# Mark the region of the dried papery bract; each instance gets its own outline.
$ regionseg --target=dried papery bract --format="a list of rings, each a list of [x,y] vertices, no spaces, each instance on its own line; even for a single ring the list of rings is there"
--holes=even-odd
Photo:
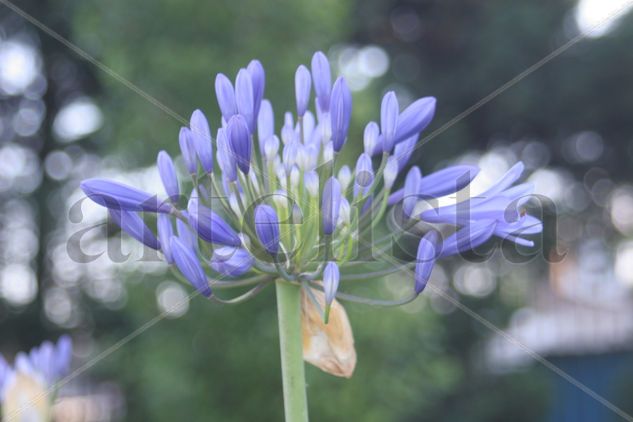
[[[305,361],[332,375],[347,378],[351,377],[355,368],[357,359],[352,329],[345,309],[338,301],[334,300],[331,305],[328,324],[324,323],[321,311],[325,306],[325,295],[320,291],[312,289],[313,299],[303,289],[301,297],[301,308],[303,347],[303,356]],[[318,302],[318,307],[314,302]]]

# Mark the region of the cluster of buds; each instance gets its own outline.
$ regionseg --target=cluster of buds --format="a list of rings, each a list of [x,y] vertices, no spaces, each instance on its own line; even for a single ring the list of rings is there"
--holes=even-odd
[[[28,353],[21,352],[16,355],[14,365],[10,366],[0,354],[0,402],[2,409],[2,416],[4,421],[44,421],[51,420],[51,410],[53,393],[55,389],[55,383],[69,372],[72,355],[72,343],[69,336],[61,336],[56,344],[47,341],[34,348]]]
[[[255,59],[237,73],[234,83],[224,74],[216,75],[215,90],[222,118],[214,138],[207,117],[198,109],[192,114],[189,127],[180,129],[179,144],[184,166],[192,184],[183,196],[183,180],[167,151],[158,153],[157,165],[167,198],[163,198],[114,181],[90,178],[80,185],[90,199],[108,208],[112,218],[125,231],[149,247],[160,250],[169,264],[173,264],[202,295],[223,302],[235,303],[252,297],[274,279],[305,286],[308,293],[319,292],[320,311],[325,322],[335,298],[376,303],[339,291],[340,281],[374,276],[346,270],[369,256],[360,252],[370,250],[372,262],[383,261],[386,267],[380,274],[402,270],[403,263],[389,256],[389,246],[394,238],[414,227],[421,236],[416,253],[411,253],[410,265],[416,268],[410,296],[392,303],[401,304],[414,299],[424,290],[436,260],[476,248],[494,236],[527,246],[534,244],[522,236],[538,233],[542,228],[541,221],[524,213],[523,207],[533,188],[528,183],[516,184],[524,169],[519,162],[481,196],[461,195],[479,171],[475,166],[457,165],[424,176],[416,165],[407,171],[402,188],[393,189],[399,174],[404,172],[421,133],[434,117],[436,101],[433,97],[420,98],[402,110],[394,92],[388,92],[381,101],[379,122],[369,122],[364,129],[362,151],[353,168],[339,163],[341,150],[347,141],[352,113],[352,96],[343,76],[332,82],[330,65],[324,53],[318,52],[312,57],[311,70],[301,64],[295,74],[296,115],[287,111],[277,132],[272,104],[264,98],[265,74],[261,63]],[[252,286],[251,290],[233,299],[222,299],[216,295],[216,287]],[[381,220],[393,223],[388,235],[375,240],[373,234]],[[157,231],[151,230],[141,216],[142,212],[157,213]],[[309,109],[314,91],[314,113]]]

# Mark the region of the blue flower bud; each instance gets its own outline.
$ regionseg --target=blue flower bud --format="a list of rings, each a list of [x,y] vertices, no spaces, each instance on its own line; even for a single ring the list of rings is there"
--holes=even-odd
[[[190,119],[190,125],[193,141],[194,148],[203,168],[206,173],[213,173],[213,154],[212,141],[209,124],[204,114],[199,110],[194,110]]]
[[[192,232],[187,224],[178,218],[176,221],[177,231],[178,238],[193,251],[198,251],[198,239],[196,235]],[[183,212],[185,215],[187,219],[189,213]]]
[[[311,79],[309,70],[303,65],[300,65],[297,70],[295,76],[295,89],[297,112],[298,117],[303,117],[307,109],[310,98],[311,84]]]
[[[197,172],[197,157],[194,145],[193,137],[190,129],[185,127],[180,129],[179,138],[179,144],[182,156],[186,166],[187,170],[191,175],[195,175]]]
[[[180,194],[178,178],[177,179],[176,170],[173,161],[166,151],[160,151],[157,158],[157,165],[160,177],[166,193],[171,200],[177,200]]]
[[[425,288],[429,279],[436,260],[442,247],[438,247],[441,239],[438,231],[432,230],[422,237],[419,243],[416,259],[415,274],[415,292],[419,295]]]
[[[390,156],[387,161],[383,174],[385,189],[390,190],[394,183],[397,177],[399,169],[398,164],[398,159],[394,156]]]
[[[465,226],[444,240],[441,252],[440,257],[446,257],[470,250],[484,243],[493,235],[496,225],[495,221],[479,221]]]
[[[109,212],[112,219],[121,229],[140,242],[153,249],[160,250],[160,244],[158,240],[147,226],[139,215],[134,212],[114,209],[109,209]]]
[[[318,195],[319,183],[319,179],[318,174],[315,170],[311,170],[304,173],[304,182],[306,190],[311,197],[315,197]]]
[[[262,63],[255,59],[248,64],[247,69],[250,75],[252,83],[253,89],[254,109],[254,115],[256,118],[259,114],[260,108],[264,94],[265,86],[265,72]]]
[[[338,265],[334,261],[329,261],[326,265],[323,272],[323,284],[325,300],[326,306],[330,306],[334,300],[338,289],[340,278],[340,274]]]
[[[278,217],[274,209],[268,205],[263,204],[257,206],[254,213],[254,220],[256,233],[262,245],[271,255],[275,255],[278,253],[280,240],[279,233],[279,224]]]
[[[265,151],[264,148],[266,140],[274,135],[274,116],[273,109],[271,103],[267,100],[263,100],[261,103],[261,108],[258,115],[258,138],[260,150],[260,154],[264,155]]]
[[[284,146],[282,154],[282,158],[284,166],[287,172],[290,172],[291,168],[297,163],[299,152],[300,147],[301,149],[301,144],[297,141],[291,141]]]
[[[330,101],[330,108],[332,139],[334,150],[336,152],[340,151],[347,137],[351,117],[352,105],[352,100],[351,93],[344,79],[340,76],[336,81],[332,90]]]
[[[390,206],[394,205],[402,200],[404,196],[404,188],[402,188],[390,194],[388,198],[387,205]]]
[[[227,138],[225,129],[221,128],[218,131],[216,139],[217,147],[217,160],[225,180],[232,182],[237,181],[237,173],[236,160],[230,148],[229,142]]]
[[[420,186],[421,174],[420,169],[416,166],[410,169],[406,177],[404,186],[403,203],[403,211],[406,217],[410,217],[418,200],[420,191],[419,186]]]
[[[345,192],[349,186],[349,185],[352,180],[352,174],[349,166],[347,165],[343,165],[339,170],[337,177],[341,186],[341,187],[342,192]]]
[[[192,285],[197,291],[206,297],[210,297],[212,292],[205,273],[200,262],[193,251],[179,239],[176,237],[171,237],[171,249],[174,261],[174,262],[182,274]]]
[[[321,112],[325,112],[329,111],[331,83],[331,74],[329,62],[325,54],[319,51],[314,54],[311,62],[312,78],[314,82],[314,86],[318,105]]]
[[[220,109],[223,117],[227,122],[234,115],[238,113],[237,108],[235,94],[232,83],[228,77],[221,73],[216,76],[215,83],[215,88],[217,100]]]
[[[241,245],[240,239],[235,231],[218,215],[210,209],[202,205],[197,200],[193,199],[189,201],[188,210],[188,217],[190,225],[197,231],[200,238],[210,243],[215,243],[224,245],[237,247]]]
[[[398,124],[399,106],[395,93],[390,90],[383,98],[381,105],[381,130],[383,145],[383,152],[391,153],[395,140],[395,135]]]
[[[398,119],[398,125],[395,136],[395,143],[398,143],[418,134],[427,127],[432,120],[434,116],[436,104],[436,99],[433,97],[425,97],[417,100],[406,108],[400,115]]]
[[[212,269],[223,276],[234,277],[240,276],[248,272],[251,268],[253,264],[253,258],[247,250],[243,248],[222,247],[215,249],[210,260],[210,265]]]
[[[382,145],[379,141],[380,129],[376,122],[371,121],[365,127],[363,140],[364,146],[364,152],[370,156],[373,156],[377,154],[382,151]]]
[[[228,121],[227,134],[228,141],[233,157],[236,162],[237,166],[244,174],[248,174],[250,168],[251,152],[251,142],[250,135],[246,119],[241,115],[239,114],[234,116]]]
[[[355,171],[355,181],[359,186],[364,187],[369,187],[372,183],[374,179],[374,173],[372,167],[372,163],[371,159],[369,155],[364,153],[359,156],[356,164]]]
[[[402,171],[406,166],[415,148],[417,142],[418,136],[417,134],[413,136],[404,140],[396,145],[395,146],[393,155],[397,158],[398,166],[398,172]]]
[[[267,161],[273,162],[276,156],[277,156],[280,144],[279,138],[275,135],[272,135],[264,141],[264,155]]]
[[[118,182],[102,179],[86,179],[79,186],[89,198],[98,204],[111,209],[133,211],[142,211],[168,213],[173,209],[170,204],[166,202],[159,202],[155,196],[124,184]]]
[[[170,247],[170,240],[173,235],[173,228],[172,224],[171,219],[168,215],[164,214],[159,214],[157,220],[157,228],[158,238],[160,242],[161,248],[166,261],[170,264],[172,264],[173,260]]]
[[[236,102],[238,113],[244,117],[246,122],[249,133],[254,133],[256,116],[254,113],[254,98],[252,80],[249,72],[245,69],[240,69],[236,79],[235,90]]]
[[[341,189],[340,184],[335,177],[330,177],[326,182],[323,191],[322,208],[323,232],[327,235],[331,235],[335,230],[339,215],[341,198]]]

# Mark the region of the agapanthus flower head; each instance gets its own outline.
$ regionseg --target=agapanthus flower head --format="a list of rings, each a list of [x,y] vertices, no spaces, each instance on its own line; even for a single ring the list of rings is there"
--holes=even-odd
[[[351,133],[352,95],[344,77],[333,75],[326,55],[318,51],[312,58],[310,68],[299,66],[293,79],[296,113],[277,111],[284,124],[275,129],[273,105],[264,97],[265,75],[262,64],[254,60],[238,72],[234,82],[220,73],[215,80],[216,95],[222,116],[216,116],[217,137],[211,139],[209,123],[201,111],[194,111],[189,128],[182,128],[179,137],[180,150],[190,180],[177,180],[173,164],[166,152],[159,155],[158,168],[169,198],[182,193],[186,182],[191,193],[186,210],[182,206],[186,201],[158,201],[155,196],[115,182],[91,178],[80,186],[93,201],[113,210],[113,216],[130,235],[149,246],[161,249],[167,263],[172,264],[197,291],[213,300],[228,303],[215,295],[213,286],[254,286],[246,293],[227,302],[236,303],[251,297],[273,281],[301,286],[310,297],[326,320],[329,311],[342,308],[336,299],[376,303],[341,291],[347,278],[375,278],[373,273],[350,272],[350,265],[363,264],[359,250],[373,249],[372,259],[383,263],[382,274],[416,268],[410,275],[410,295],[403,299],[379,303],[402,304],[415,299],[430,281],[437,261],[468,251],[496,237],[523,247],[534,245],[528,237],[541,232],[543,223],[524,210],[533,188],[529,183],[517,183],[525,168],[519,162],[482,194],[470,195],[470,187],[479,170],[474,166],[461,164],[428,171],[416,165],[410,166],[422,132],[431,123],[436,107],[435,97],[423,97],[407,105],[390,91],[373,107],[380,120],[364,125],[363,151],[354,162],[342,163],[343,154],[339,154]],[[420,236],[416,249],[409,251],[410,263],[404,263],[389,255],[389,243],[411,229],[408,234]],[[157,238],[146,225],[140,212],[158,212]],[[351,141],[358,150],[361,139]],[[214,143],[217,163],[212,162]]]
[[[12,366],[0,355],[0,406],[2,410],[3,420],[35,420],[39,421],[50,420],[52,403],[55,395],[55,384],[70,371],[72,355],[72,341],[68,335],[60,336],[56,344],[46,340],[40,346],[32,348],[29,353],[19,352],[16,356]]]

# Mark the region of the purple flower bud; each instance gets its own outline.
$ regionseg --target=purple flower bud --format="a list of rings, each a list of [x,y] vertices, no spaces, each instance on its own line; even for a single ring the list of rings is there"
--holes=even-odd
[[[176,237],[172,237],[170,246],[175,264],[183,275],[192,285],[197,291],[206,297],[210,297],[212,293],[205,273],[200,262],[193,251],[179,239]]]
[[[111,209],[133,211],[142,211],[168,213],[172,210],[171,204],[164,202],[160,204],[156,197],[140,190],[118,182],[102,179],[86,179],[79,186],[89,198],[98,204]]]
[[[232,182],[237,180],[237,171],[235,158],[230,148],[225,129],[221,128],[218,131],[216,139],[217,145],[217,160],[225,179]]]
[[[210,209],[202,205],[196,200],[190,200],[188,208],[188,217],[190,225],[197,231],[200,238],[210,243],[215,243],[224,245],[237,247],[241,245],[240,239],[235,231],[218,215]]]
[[[395,136],[395,143],[398,143],[418,134],[427,127],[432,120],[434,116],[436,104],[436,99],[433,97],[425,97],[417,100],[406,108],[400,115],[398,119],[398,125]]]
[[[251,142],[250,135],[246,119],[240,114],[234,116],[228,121],[227,134],[228,141],[233,157],[236,162],[237,166],[244,174],[248,174],[250,168],[251,152]]]
[[[331,121],[332,139],[335,153],[340,151],[346,139],[350,123],[352,107],[352,100],[351,93],[344,79],[340,76],[336,81],[332,90],[330,101],[331,112],[330,110]]]
[[[311,170],[304,173],[304,182],[306,190],[311,197],[315,197],[318,195],[319,183],[319,178],[318,174],[315,170]]]
[[[284,166],[287,172],[289,172],[293,166],[297,163],[299,152],[300,147],[301,149],[301,144],[297,141],[291,141],[284,146],[282,154],[282,158]]]
[[[260,154],[263,155],[265,154],[264,147],[266,140],[274,135],[274,116],[273,109],[271,103],[267,100],[263,100],[261,103],[261,108],[258,115],[258,138],[260,150]]]
[[[179,143],[182,156],[186,167],[188,171],[191,175],[195,175],[197,172],[197,158],[192,134],[189,128],[184,127],[180,129],[179,138]]]
[[[365,127],[363,140],[364,144],[364,152],[370,156],[373,156],[382,151],[382,146],[379,142],[380,128],[376,122],[371,121]]]
[[[390,156],[387,161],[383,174],[384,182],[386,189],[390,190],[394,183],[397,177],[399,169],[398,162],[397,158],[394,156]]]
[[[329,110],[331,83],[331,75],[329,62],[325,54],[319,51],[313,55],[311,64],[312,74],[312,78],[314,81],[314,86],[318,104],[321,111],[324,112],[330,111]]]
[[[165,260],[170,264],[172,264],[173,260],[170,247],[170,240],[173,235],[173,228],[172,224],[171,219],[168,215],[164,214],[159,214],[157,221],[157,228],[158,236],[163,254],[165,256]]]
[[[341,198],[341,189],[340,184],[335,177],[330,177],[325,184],[323,191],[322,207],[323,233],[330,236],[335,230],[339,215]]]
[[[372,163],[371,159],[369,155],[363,152],[359,157],[356,164],[355,171],[355,182],[362,187],[369,187],[372,183],[374,179],[374,173],[372,167]]]
[[[493,235],[496,224],[495,222],[487,221],[480,221],[468,225],[459,230],[444,240],[440,257],[446,257],[470,250],[484,243]]]
[[[176,221],[177,231],[178,238],[193,251],[198,251],[198,239],[196,235],[192,232],[187,224],[178,218]],[[186,214],[186,218],[188,218],[188,213],[184,212],[182,214]]]
[[[396,157],[398,164],[398,170],[399,172],[403,170],[408,162],[415,148],[416,142],[417,144],[418,134],[406,139],[395,146],[393,155]]]
[[[253,89],[254,108],[253,110],[256,117],[259,115],[260,108],[264,94],[265,86],[265,73],[264,69],[262,65],[259,61],[255,59],[248,64],[247,69],[250,75],[252,83]]]
[[[426,198],[436,198],[447,195],[451,193],[458,192],[469,184],[479,172],[478,168],[474,166],[462,165],[458,165],[443,169],[425,176],[421,179],[419,189],[422,196]]]
[[[167,152],[163,151],[160,151],[157,158],[157,165],[160,177],[166,193],[173,201],[177,200],[180,194],[179,183],[177,178],[176,171],[173,161]]]
[[[253,258],[247,250],[242,248],[224,247],[215,249],[210,260],[210,265],[212,269],[223,276],[236,277],[243,275],[250,270],[253,264]]]
[[[245,69],[240,69],[237,76],[235,86],[236,103],[237,105],[238,113],[245,118],[248,128],[249,133],[254,133],[256,116],[254,113],[254,98],[253,87],[250,73]]]
[[[338,265],[334,261],[329,261],[326,265],[323,272],[323,286],[326,306],[330,306],[335,299],[339,284],[340,278],[340,274]]]
[[[194,110],[190,119],[190,125],[193,141],[194,148],[205,172],[208,173],[213,173],[213,156],[212,141],[209,124],[204,114],[199,110]]]
[[[311,78],[309,70],[303,65],[300,65],[297,70],[295,76],[295,90],[297,110],[297,114],[300,118],[304,115],[307,109],[310,98],[311,82]]]
[[[410,217],[418,200],[420,191],[419,189],[421,177],[421,173],[419,168],[416,166],[411,168],[407,174],[405,181],[404,187],[403,198],[403,211],[406,217]]]
[[[109,212],[114,222],[123,230],[131,236],[142,243],[151,248],[158,250],[160,249],[160,244],[159,242],[140,216],[134,212],[114,209],[109,209]]]
[[[237,114],[237,108],[235,94],[232,84],[228,77],[221,73],[216,76],[215,85],[216,97],[224,120],[228,121],[233,115]]]
[[[272,137],[267,138],[264,142],[264,155],[267,161],[273,162],[277,156],[280,144],[279,138],[275,135],[270,136]]]
[[[275,255],[278,253],[280,240],[279,233],[279,224],[278,217],[274,209],[268,205],[263,204],[257,206],[254,213],[254,220],[256,233],[262,245],[271,255]]]
[[[438,247],[440,243],[440,236],[438,232],[434,230],[432,230],[423,237],[420,240],[417,252],[415,272],[415,292],[419,295],[425,288],[429,279],[433,268],[441,247]]]
[[[395,140],[395,135],[398,124],[399,106],[395,93],[390,90],[383,98],[381,105],[381,132],[383,136],[383,152],[387,152],[390,153],[393,148]]]

